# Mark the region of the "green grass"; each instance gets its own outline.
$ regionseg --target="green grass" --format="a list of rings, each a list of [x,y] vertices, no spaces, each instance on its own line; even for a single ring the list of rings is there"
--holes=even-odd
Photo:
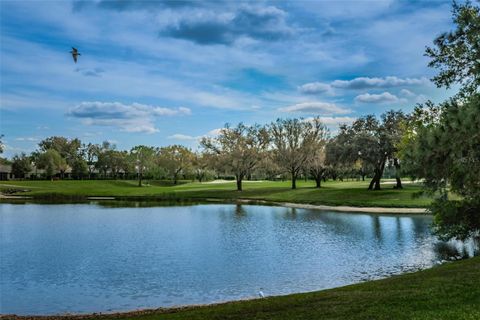
[[[367,191],[368,182],[354,181],[345,182],[335,181],[324,182],[321,189],[314,188],[314,182],[298,181],[298,190],[290,190],[290,181],[280,182],[273,182],[269,181],[261,182],[244,182],[244,191],[240,192],[236,191],[234,182],[221,184],[193,183],[187,183],[176,186],[165,186],[153,182],[146,186],[138,187],[136,181],[114,180],[87,180],[81,181],[65,180],[63,181],[0,181],[0,190],[15,189],[28,189],[28,192],[20,192],[15,194],[47,199],[75,199],[80,200],[89,196],[109,196],[126,199],[165,200],[180,199],[215,199],[228,200],[243,199],[260,200],[276,202],[289,202],[315,204],[388,207],[427,207],[432,199],[424,196],[418,197],[413,196],[421,191],[421,186],[413,184],[405,184],[403,190],[395,190],[391,184],[384,184],[383,189],[379,191]]]
[[[446,264],[427,270],[393,277],[381,280],[367,282],[329,290],[252,300],[232,302],[207,306],[172,309],[160,309],[156,311],[150,311],[143,315],[138,313],[119,315],[115,315],[116,319],[154,320],[207,319],[211,320],[222,319],[375,319],[452,319],[456,320],[465,319],[480,319],[480,261],[480,257]]]

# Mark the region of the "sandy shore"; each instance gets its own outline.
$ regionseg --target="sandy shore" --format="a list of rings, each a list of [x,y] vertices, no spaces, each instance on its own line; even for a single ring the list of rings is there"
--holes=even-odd
[[[387,207],[365,207],[343,206],[316,205],[308,204],[297,203],[279,202],[274,202],[258,200],[242,199],[238,199],[237,202],[242,203],[249,204],[261,203],[292,208],[323,210],[343,212],[370,213],[379,213],[402,214],[423,214],[427,213],[427,208],[409,208]]]

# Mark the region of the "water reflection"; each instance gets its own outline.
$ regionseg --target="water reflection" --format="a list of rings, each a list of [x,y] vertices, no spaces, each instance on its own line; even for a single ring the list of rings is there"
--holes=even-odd
[[[0,204],[1,233],[0,252],[0,285],[2,289],[2,301],[0,313],[45,314],[68,312],[94,312],[222,301],[256,296],[259,287],[268,295],[317,290],[429,267],[443,261],[471,256],[478,252],[478,242],[439,242],[430,233],[431,217],[418,215],[404,216],[341,213],[279,207],[212,204],[180,205],[156,207],[135,203],[130,207],[103,205],[90,204],[62,205],[16,205]]]

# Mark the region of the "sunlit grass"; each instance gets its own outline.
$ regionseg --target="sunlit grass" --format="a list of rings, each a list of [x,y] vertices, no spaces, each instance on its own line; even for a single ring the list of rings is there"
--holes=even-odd
[[[476,285],[480,282],[480,257],[479,257],[435,267],[428,270],[397,276],[391,278],[322,291],[246,301],[233,302],[224,304],[200,307],[193,307],[174,310],[167,310],[141,316],[131,315],[118,316],[117,319],[142,319],[146,320],[175,319],[207,319],[211,320],[220,319],[370,319],[450,319],[454,320],[463,319],[480,319],[480,286]]]
[[[382,191],[367,191],[368,181],[328,181],[323,183],[320,189],[314,187],[314,181],[298,181],[298,190],[290,190],[290,181],[277,182],[271,181],[244,181],[244,190],[240,192],[236,191],[235,182],[217,183],[202,183],[194,182],[186,183],[175,186],[161,186],[154,181],[150,182],[146,180],[143,187],[138,187],[138,182],[134,180],[64,180],[62,181],[6,181],[0,183],[0,189],[19,189],[28,191],[15,193],[37,197],[50,198],[85,198],[91,196],[105,196],[122,198],[135,197],[143,197],[157,200],[166,199],[223,199],[227,200],[244,199],[315,204],[390,207],[426,207],[431,202],[431,198],[426,196],[416,196],[421,190],[421,186],[417,184],[405,184],[402,190],[393,189],[393,185],[385,181]]]

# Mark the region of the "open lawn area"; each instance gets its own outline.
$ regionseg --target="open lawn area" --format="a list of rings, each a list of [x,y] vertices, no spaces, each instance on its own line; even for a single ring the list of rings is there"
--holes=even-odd
[[[431,203],[431,197],[417,195],[421,192],[421,186],[417,184],[404,184],[404,189],[396,191],[388,181],[384,181],[382,190],[374,191],[367,191],[368,181],[326,181],[320,189],[314,187],[314,181],[298,181],[298,189],[291,190],[289,181],[282,182],[262,181],[244,181],[244,190],[240,192],[235,190],[235,182],[215,183],[187,183],[176,186],[164,186],[154,181],[146,181],[144,186],[138,188],[137,181],[125,180],[60,180],[58,181],[1,181],[0,190],[4,193],[9,193],[15,190],[29,190],[22,192],[15,192],[14,195],[25,195],[47,199],[80,199],[88,197],[115,197],[121,199],[167,200],[178,199],[191,199],[195,200],[208,199],[215,199],[232,200],[241,199],[262,200],[276,202],[288,202],[323,205],[339,205],[373,207],[426,207]]]

